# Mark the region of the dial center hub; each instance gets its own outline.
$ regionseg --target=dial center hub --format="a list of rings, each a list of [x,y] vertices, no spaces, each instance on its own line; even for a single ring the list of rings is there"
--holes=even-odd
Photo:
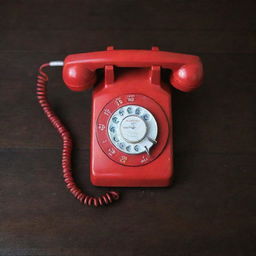
[[[146,124],[143,119],[139,117],[134,115],[130,115],[123,119],[120,125],[120,133],[121,135],[124,139],[125,140],[130,143],[137,143],[141,141],[145,136],[147,133],[147,128]]]

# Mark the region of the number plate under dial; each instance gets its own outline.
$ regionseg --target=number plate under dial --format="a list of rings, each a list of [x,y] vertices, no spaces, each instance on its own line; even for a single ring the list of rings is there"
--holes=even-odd
[[[157,158],[164,148],[166,144],[169,135],[168,132],[162,132],[163,127],[168,127],[168,121],[166,116],[160,105],[150,98],[140,94],[129,94],[125,95],[122,95],[114,99],[105,106],[100,113],[97,122],[97,139],[101,148],[108,157],[119,164],[131,166],[137,166],[146,164]]]

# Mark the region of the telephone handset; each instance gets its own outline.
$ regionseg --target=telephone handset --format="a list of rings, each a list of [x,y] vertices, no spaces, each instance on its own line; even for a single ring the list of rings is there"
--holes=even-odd
[[[119,192],[111,191],[99,197],[88,196],[78,188],[72,176],[71,169],[71,162],[72,140],[70,134],[50,107],[46,95],[46,85],[49,78],[43,70],[47,66],[63,66],[63,79],[68,88],[75,91],[81,91],[92,87],[97,82],[95,70],[103,68],[105,72],[105,79],[97,83],[93,90],[92,101],[90,172],[91,182],[96,186],[119,187],[162,187],[170,185],[173,173],[172,121],[171,104],[171,95],[170,86],[161,80],[161,69],[170,69],[172,72],[170,76],[170,83],[176,88],[182,91],[187,92],[196,88],[201,84],[203,73],[202,65],[199,57],[191,55],[160,51],[156,46],[149,50],[116,50],[109,46],[106,51],[76,54],[67,56],[64,61],[54,61],[42,65],[39,70],[37,89],[37,95],[39,103],[50,121],[59,133],[63,141],[62,164],[64,179],[68,188],[72,194],[84,204],[96,206],[110,203],[119,198]]]

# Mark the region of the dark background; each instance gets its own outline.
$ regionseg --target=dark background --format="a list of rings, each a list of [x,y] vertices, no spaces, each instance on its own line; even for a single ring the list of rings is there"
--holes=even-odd
[[[255,179],[256,163],[255,158],[256,132],[255,111],[256,81],[255,74],[256,54],[256,1],[199,0],[193,1],[72,1],[28,0],[24,1],[0,1],[0,96],[0,182],[0,255],[213,255],[256,255]],[[200,55],[204,64],[205,79],[202,87],[193,93],[186,94],[173,89],[175,172],[174,186],[165,189],[121,188],[122,199],[109,207],[95,209],[83,206],[70,195],[63,182],[60,164],[61,141],[41,111],[35,97],[36,76],[39,65],[48,61],[62,59],[70,53],[86,52],[105,49],[110,44],[119,49],[149,49],[153,45],[159,46],[162,50]],[[73,93],[63,85],[60,68],[52,68],[48,73],[50,77],[49,88],[50,99],[54,108],[71,131],[76,142],[74,174],[79,184],[96,195],[108,189],[92,187],[89,180],[89,132],[91,92]]]

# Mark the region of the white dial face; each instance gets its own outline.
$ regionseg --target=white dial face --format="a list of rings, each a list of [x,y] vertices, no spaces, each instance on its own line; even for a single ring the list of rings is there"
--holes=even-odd
[[[146,109],[140,106],[136,105],[127,105],[116,110],[111,117],[108,124],[108,134],[112,143],[120,150],[128,154],[138,154],[146,152],[150,155],[150,148],[156,143],[157,134],[158,130],[157,123],[153,115]]]
[[[121,121],[120,128],[120,132],[122,137],[128,142],[133,143],[137,143],[141,141],[145,136],[147,132],[147,127],[145,121],[141,118],[135,115],[131,115],[126,117]]]

